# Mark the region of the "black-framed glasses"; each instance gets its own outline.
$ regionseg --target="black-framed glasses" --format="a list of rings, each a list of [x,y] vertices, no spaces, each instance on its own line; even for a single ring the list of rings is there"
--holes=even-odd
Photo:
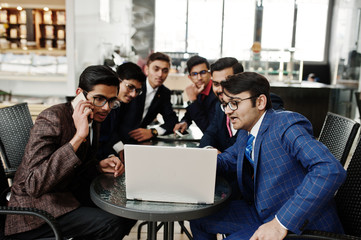
[[[228,102],[229,103],[223,102],[221,103],[221,107],[222,111],[226,112],[225,111],[227,106],[231,109],[230,110],[234,111],[238,109],[238,104],[242,102],[243,101],[248,100],[253,98],[257,98],[259,96],[250,96],[252,97],[244,98],[245,99],[239,98],[235,98]]]
[[[114,109],[119,107],[120,106],[120,102],[117,98],[117,97],[110,98],[108,99],[103,96],[95,96],[84,90],[82,91],[93,98],[93,105],[99,107],[103,107],[108,101],[108,104],[109,108]]]
[[[202,77],[208,73],[209,73],[209,70],[203,70],[199,72],[191,72],[190,75],[192,78],[197,78],[198,74],[199,75]]]
[[[137,88],[133,85],[125,82],[124,81],[125,85],[130,92],[135,92],[137,96],[138,95],[141,95],[142,94],[142,90],[141,88]]]

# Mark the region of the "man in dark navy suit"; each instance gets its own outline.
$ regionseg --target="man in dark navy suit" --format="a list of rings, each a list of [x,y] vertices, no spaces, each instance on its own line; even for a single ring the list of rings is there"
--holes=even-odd
[[[237,59],[232,57],[225,57],[219,59],[211,65],[212,86],[214,94],[218,97],[219,101],[215,104],[215,115],[206,131],[204,133],[200,142],[200,147],[210,146],[214,148],[218,149],[219,152],[223,152],[227,148],[235,143],[237,130],[235,130],[229,120],[221,109],[220,104],[223,100],[222,99],[223,90],[221,86],[221,82],[225,80],[227,76],[242,72],[244,69],[241,63],[239,63]]]
[[[214,115],[215,105],[217,102],[217,98],[214,93],[212,89],[212,84],[211,75],[209,69],[209,62],[204,58],[197,55],[190,58],[187,62],[187,68],[189,72],[188,78],[192,81],[192,84],[186,87],[185,92],[188,97],[188,107],[186,108],[186,112],[180,123],[174,127],[174,131],[179,130],[182,134],[192,123],[193,120],[203,133],[209,125]]]
[[[142,84],[144,84],[146,80],[146,77],[141,68],[136,64],[131,62],[127,62],[118,66],[116,71],[119,77],[119,89],[118,98],[121,102],[120,107],[112,110],[108,115],[106,119],[101,123],[100,135],[99,140],[99,146],[97,154],[97,159],[103,159],[111,155],[118,155],[122,161],[123,159],[123,154],[118,154],[123,150],[123,143],[118,133],[118,131],[121,119],[125,117],[124,113],[124,109],[125,105],[129,103],[138,96],[142,94]]]
[[[210,146],[217,149],[219,152],[223,152],[226,149],[234,144],[236,140],[237,134],[237,130],[233,126],[226,114],[221,110],[220,104],[223,100],[222,99],[223,90],[221,86],[221,82],[225,80],[228,76],[239,73],[245,71],[241,63],[239,63],[237,59],[232,57],[225,57],[219,59],[211,65],[211,71],[213,88],[214,94],[218,97],[219,101],[216,105],[214,118],[207,129],[204,133],[200,142],[200,147]],[[283,101],[278,95],[271,93],[271,99],[272,105],[274,110],[283,110]]]
[[[171,133],[176,123],[178,123],[178,118],[172,107],[171,99],[171,91],[166,87],[163,84],[167,77],[170,69],[171,61],[169,56],[160,52],[156,52],[149,55],[144,71],[147,77],[146,83],[142,87],[142,94],[128,104],[125,104],[123,113],[125,117],[119,122],[119,132],[121,139],[124,143],[132,143],[144,141],[160,135]],[[165,122],[159,126],[151,128],[147,126],[154,121],[159,113]]]

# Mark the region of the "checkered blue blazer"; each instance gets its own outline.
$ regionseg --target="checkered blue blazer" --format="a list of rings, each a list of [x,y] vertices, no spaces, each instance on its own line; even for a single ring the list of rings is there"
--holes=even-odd
[[[254,150],[255,165],[254,170],[254,193],[253,197],[242,183],[242,179],[251,176],[243,176],[248,174],[243,168],[244,161],[249,161],[243,156],[248,134],[244,129],[239,133],[236,143],[222,154],[218,154],[218,172],[237,171],[239,186],[245,200],[254,198],[254,205],[259,217],[264,223],[273,219],[276,215],[280,222],[292,232],[299,234],[306,229],[314,229],[338,232],[343,232],[342,227],[337,215],[333,197],[336,191],[344,181],[346,176],[345,170],[324,145],[313,137],[311,123],[303,116],[297,113],[286,111],[276,112],[268,109],[264,118],[255,141]]]

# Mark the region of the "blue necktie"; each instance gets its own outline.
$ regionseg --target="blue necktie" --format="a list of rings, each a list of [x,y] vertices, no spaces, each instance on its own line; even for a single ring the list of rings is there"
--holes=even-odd
[[[245,155],[253,167],[254,164],[254,160],[253,162],[251,155],[252,151],[252,144],[255,137],[251,134],[249,134],[247,141],[247,143],[245,151]]]

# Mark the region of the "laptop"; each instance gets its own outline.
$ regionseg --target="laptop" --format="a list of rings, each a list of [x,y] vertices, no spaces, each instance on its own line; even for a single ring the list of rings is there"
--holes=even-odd
[[[162,146],[138,145],[134,145],[126,144],[124,147],[126,195],[127,199],[136,200],[185,203],[202,204],[213,204],[214,200],[216,173],[217,157],[217,149],[190,148]]]

